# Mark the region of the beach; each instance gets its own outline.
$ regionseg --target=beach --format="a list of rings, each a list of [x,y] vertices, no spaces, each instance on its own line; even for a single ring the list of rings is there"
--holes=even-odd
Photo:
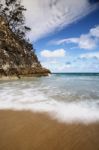
[[[27,111],[19,111],[1,110],[0,113],[0,150],[99,150],[99,123],[86,124],[68,123],[61,123],[49,117],[47,114],[43,113],[34,113]]]
[[[54,74],[48,77],[35,78],[7,81],[1,81],[0,84],[0,150],[99,150],[99,74]]]
[[[99,0],[43,0],[0,0],[0,150],[99,150],[99,16]]]

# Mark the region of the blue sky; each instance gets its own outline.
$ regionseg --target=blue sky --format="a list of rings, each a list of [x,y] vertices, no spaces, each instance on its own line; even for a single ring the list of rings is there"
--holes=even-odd
[[[34,2],[31,0],[31,5],[29,4],[24,0],[24,4],[27,8],[27,10],[28,10],[26,15],[27,19],[27,24],[31,26],[32,30],[32,32],[29,36],[36,50],[36,53],[43,66],[48,68],[53,72],[99,72],[99,5],[99,1],[97,0],[69,0],[69,2],[66,0],[41,0],[43,1],[37,0]],[[33,7],[34,9],[35,7],[34,12],[33,11]]]

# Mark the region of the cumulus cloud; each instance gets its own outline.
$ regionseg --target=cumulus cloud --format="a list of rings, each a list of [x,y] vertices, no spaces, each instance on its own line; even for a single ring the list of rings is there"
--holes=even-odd
[[[54,58],[50,57],[50,58],[45,60],[44,58],[42,61],[42,65],[47,68],[48,68],[53,72],[92,72],[97,71],[98,73],[99,69],[99,52],[86,52],[88,53],[79,54],[79,55],[74,57],[74,56],[71,55],[69,59],[67,55],[63,58],[65,59],[61,58],[56,58],[52,57]]]
[[[42,65],[45,67],[47,67],[53,72],[65,72],[70,71],[71,68],[72,70],[72,65],[70,64],[65,64],[65,62],[60,62],[57,60],[53,60],[51,61],[50,59],[49,61],[43,62],[42,61]]]
[[[92,53],[88,53],[80,55],[80,57],[78,58],[84,59],[82,58],[87,59],[99,59],[99,52],[96,52]]]
[[[92,50],[97,47],[97,43],[99,42],[99,25],[95,27],[91,29],[90,29],[89,33],[85,34],[83,34],[79,37],[70,38],[58,40],[59,41],[54,41],[53,44],[60,45],[64,43],[72,43],[77,44],[79,48],[83,49]]]
[[[23,0],[23,5],[27,8],[26,17],[27,25],[28,25],[32,28],[32,32],[28,35],[30,38],[30,39],[35,41],[40,38],[41,38],[49,33],[50,33],[56,30],[57,29],[59,30],[63,28],[63,27],[68,25],[81,18],[90,12],[94,10],[97,6],[97,4],[95,4],[91,5],[88,0],[52,0],[32,0],[26,1],[28,0]]]
[[[97,26],[96,27],[91,29],[90,32],[91,35],[97,38],[99,38],[99,25]]]
[[[53,51],[47,50],[42,50],[40,54],[41,54],[41,56],[48,58],[60,58],[65,56],[66,55],[66,51],[63,49],[58,49]]]
[[[73,43],[78,44],[79,48],[83,49],[87,49],[90,50],[95,48],[96,46],[96,41],[93,39],[92,39],[90,35],[82,35],[78,38],[73,38],[67,39],[67,43]]]

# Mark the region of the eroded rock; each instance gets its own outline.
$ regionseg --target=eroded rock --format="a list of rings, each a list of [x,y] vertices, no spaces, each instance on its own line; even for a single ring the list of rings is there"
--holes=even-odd
[[[47,69],[43,68],[38,60],[38,59],[32,46],[32,45],[24,40],[20,39],[10,30],[8,25],[4,19],[0,15],[0,77],[5,76],[17,76],[19,79],[22,76],[32,76],[37,75],[41,76],[43,75],[47,75],[51,72]]]

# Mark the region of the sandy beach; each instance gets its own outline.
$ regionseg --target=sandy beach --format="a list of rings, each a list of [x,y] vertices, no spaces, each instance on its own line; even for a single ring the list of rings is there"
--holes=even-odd
[[[22,111],[16,112],[18,111],[8,111],[4,110],[0,111],[0,150],[99,150],[99,123],[92,124],[88,125],[80,124],[68,124],[60,123],[55,120],[53,120],[46,114],[42,114]]]

